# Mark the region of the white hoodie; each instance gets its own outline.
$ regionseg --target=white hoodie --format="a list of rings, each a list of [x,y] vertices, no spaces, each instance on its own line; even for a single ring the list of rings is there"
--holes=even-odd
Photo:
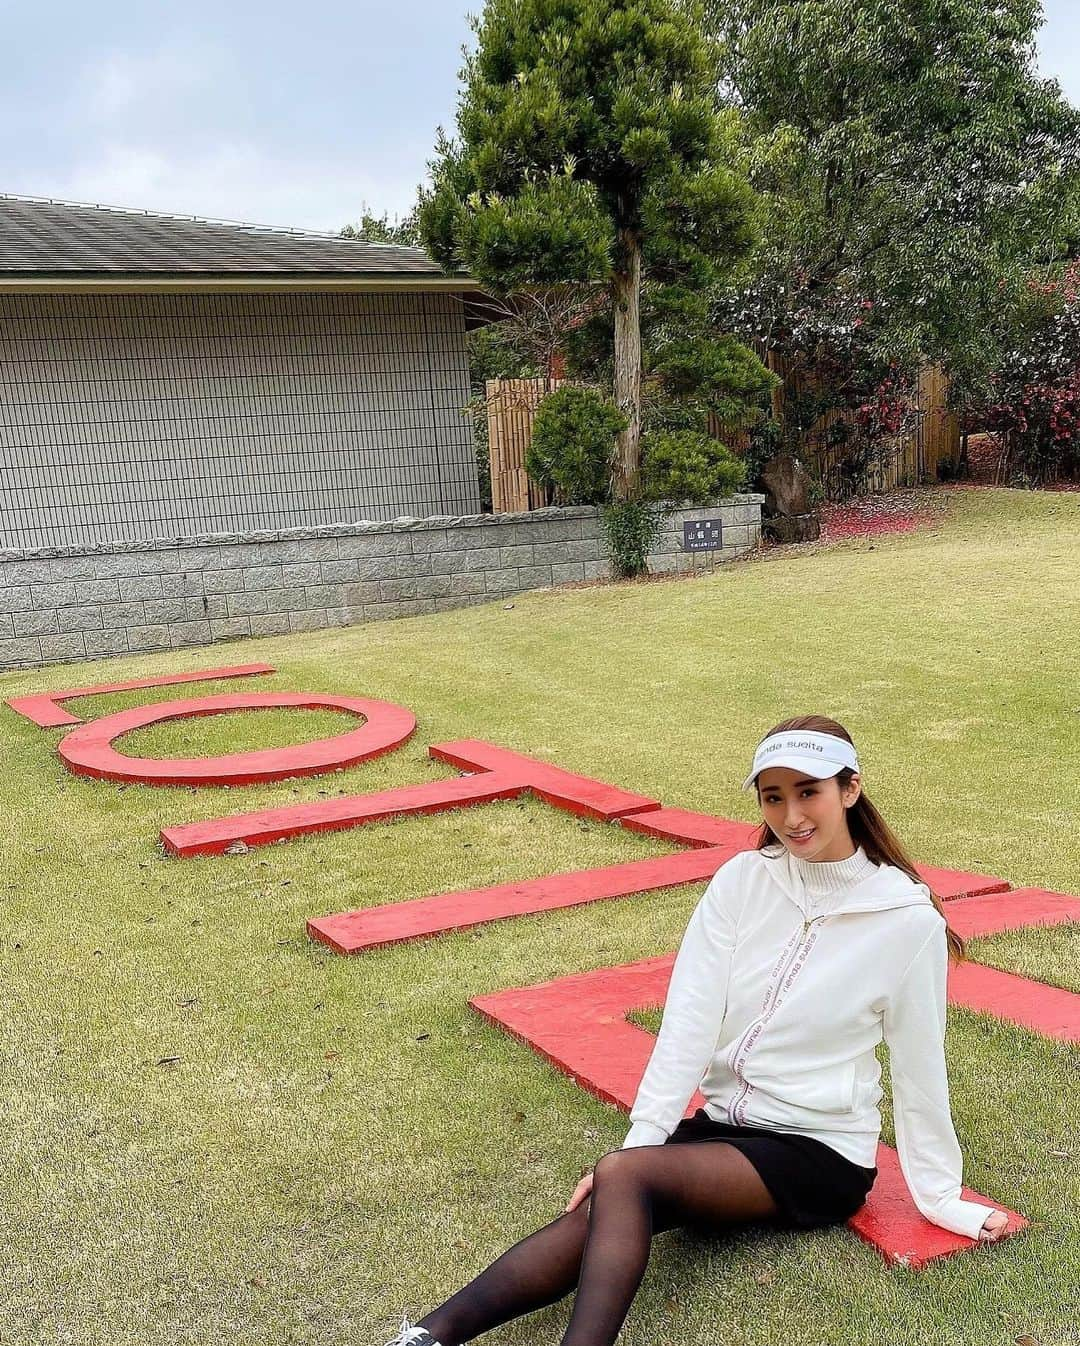
[[[874,1049],[883,1039],[888,1043],[897,1148],[901,1167],[916,1206],[929,1221],[974,1239],[994,1207],[961,1199],[962,1156],[951,1118],[945,1058],[947,948],[945,923],[931,901],[929,889],[892,865],[874,865],[863,852],[828,867],[863,876],[816,897],[803,880],[812,863],[795,859],[782,847],[739,852],[718,869],[690,919],[673,968],[660,1031],[640,1084],[623,1148],[664,1143],[683,1115],[699,1084],[712,1119],[812,1136],[863,1167],[874,1167],[880,1130],[881,1069]]]

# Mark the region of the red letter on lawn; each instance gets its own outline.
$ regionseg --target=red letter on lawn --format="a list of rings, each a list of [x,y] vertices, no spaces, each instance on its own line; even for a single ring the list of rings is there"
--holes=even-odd
[[[145,679],[136,679],[108,684],[103,684],[8,699],[6,704],[17,713],[24,716],[40,727],[60,727],[82,723],[81,719],[65,711],[58,703],[75,698],[186,683],[243,677],[275,672],[274,666],[263,664],[246,665],[198,671]]]
[[[132,781],[150,785],[235,785],[282,780],[289,777],[315,775],[362,762],[398,747],[416,730],[415,716],[402,706],[374,699],[303,693],[254,693],[207,697],[139,706],[96,720],[71,732],[58,746],[59,755],[73,773],[104,779]],[[330,738],[277,748],[199,759],[131,758],[120,753],[111,745],[120,735],[167,720],[270,708],[341,710],[366,719],[357,730]]]

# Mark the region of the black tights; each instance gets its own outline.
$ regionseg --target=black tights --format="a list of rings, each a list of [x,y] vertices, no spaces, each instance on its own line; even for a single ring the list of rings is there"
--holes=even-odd
[[[703,1227],[741,1221],[769,1221],[776,1213],[776,1205],[752,1164],[737,1148],[720,1141],[637,1147],[604,1155],[595,1166],[591,1197],[513,1246],[470,1283],[418,1322],[444,1346],[456,1346],[523,1314],[553,1304],[577,1287],[573,1311],[561,1346],[613,1346],[645,1272],[653,1235],[681,1225]]]

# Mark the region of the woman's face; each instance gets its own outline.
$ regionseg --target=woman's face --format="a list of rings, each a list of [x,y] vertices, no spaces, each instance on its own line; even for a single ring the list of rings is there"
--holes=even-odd
[[[819,780],[806,778],[804,774],[791,768],[771,767],[760,772],[758,778],[759,800],[764,820],[792,854],[806,860],[831,861],[849,858],[856,849],[847,825],[847,809],[858,797],[861,787],[858,775],[853,776],[842,796],[836,777]]]

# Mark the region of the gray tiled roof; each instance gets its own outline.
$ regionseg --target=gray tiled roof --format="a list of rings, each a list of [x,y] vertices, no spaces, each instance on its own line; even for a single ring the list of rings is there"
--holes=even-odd
[[[100,207],[0,196],[0,277],[152,275],[257,275],[284,276],[295,274],[426,277],[439,278],[445,273],[420,249],[342,239],[333,236],[222,223]]]

